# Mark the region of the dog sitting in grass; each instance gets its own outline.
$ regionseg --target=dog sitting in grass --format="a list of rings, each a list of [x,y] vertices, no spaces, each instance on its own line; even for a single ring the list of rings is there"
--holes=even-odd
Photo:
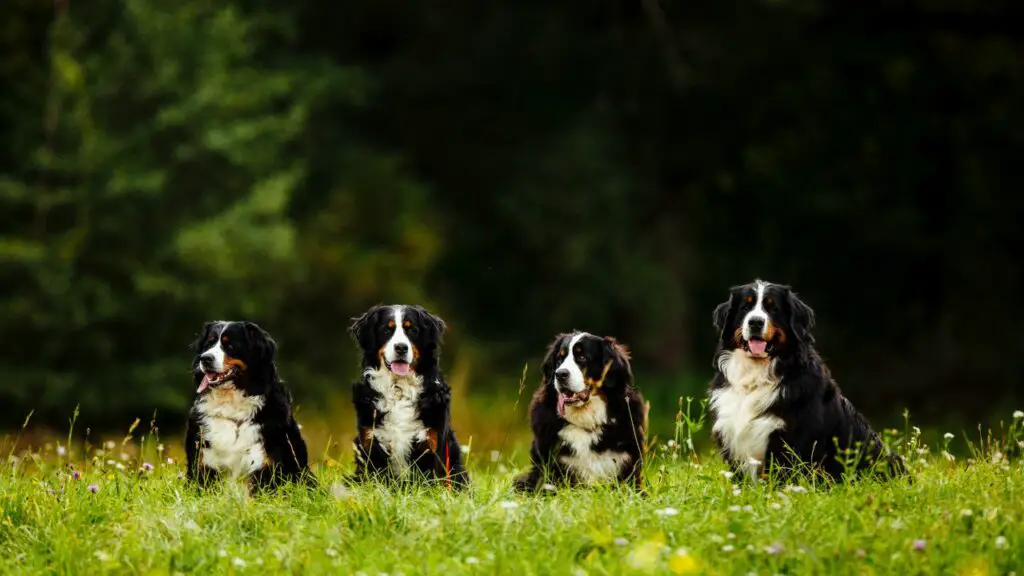
[[[905,468],[899,457],[891,453],[865,419],[842,393],[815,348],[811,330],[814,324],[814,312],[787,287],[758,280],[752,283],[732,288],[729,299],[717,306],[713,314],[713,322],[720,335],[714,362],[716,373],[710,385],[710,410],[714,420],[712,435],[722,455],[735,471],[755,480],[768,471],[786,477],[800,470],[822,473],[833,481],[842,479],[844,472],[872,470],[888,476],[905,474]]]
[[[284,481],[309,480],[307,448],[292,413],[291,395],[278,375],[275,363],[277,345],[269,334],[252,322],[221,322],[205,323],[201,337],[194,343],[195,355],[193,364],[195,396],[188,420],[185,445],[188,478],[204,487],[219,477],[245,477],[255,489],[274,487]]]
[[[585,332],[559,334],[549,348],[542,366],[542,381],[531,402],[530,413],[533,436],[530,470],[515,480],[514,486],[517,491],[532,491],[549,482],[564,485],[590,485],[608,482],[627,482],[642,489],[644,451],[646,440],[648,406],[634,386],[628,351],[611,337],[598,337]]]

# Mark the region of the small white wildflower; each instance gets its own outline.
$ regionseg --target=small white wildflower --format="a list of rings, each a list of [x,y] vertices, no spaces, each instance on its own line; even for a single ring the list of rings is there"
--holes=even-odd
[[[475,565],[480,563],[480,561],[478,558],[470,556],[470,557],[465,558],[464,562],[467,564],[471,565]]]
[[[243,559],[236,557],[232,559],[232,564],[236,567],[240,568],[244,568],[247,564]]]
[[[675,440],[673,439],[669,439],[666,444],[668,448],[674,448],[677,444]]]
[[[955,438],[954,434],[948,432],[946,433],[945,433],[943,437],[947,440],[951,440]]]
[[[738,487],[734,487],[732,492],[733,496],[740,496],[742,492],[740,488]]]
[[[744,506],[743,507],[743,511],[748,512],[753,512],[753,506],[751,505],[746,505]]]
[[[99,550],[94,552],[94,556],[101,562],[106,562],[112,559],[105,551]]]
[[[960,516],[963,517],[969,517],[973,515],[973,511],[970,509],[964,509],[960,511]]]
[[[158,453],[163,453],[165,449],[164,445],[161,443],[157,445],[156,449]]]
[[[119,462],[115,464],[115,467],[119,470],[124,470],[125,468],[124,464],[123,464]]]
[[[920,436],[922,432],[920,428],[916,426],[912,426],[913,435],[916,436]]]
[[[504,509],[509,510],[517,508],[519,505],[518,503],[511,501],[503,501],[499,503],[500,507]]]
[[[731,512],[739,512],[741,508],[740,507],[739,505],[732,505],[727,508]]]
[[[500,452],[496,450],[492,450],[491,452],[490,450],[490,458],[491,462],[497,462],[500,458]]]
[[[223,558],[227,556],[227,551],[223,549],[222,549],[218,551],[218,556]]]
[[[186,530],[193,531],[199,530],[199,527],[195,521],[189,518],[183,525]]]
[[[167,458],[166,463],[168,465],[172,465],[174,464],[174,460],[171,458]]]
[[[629,542],[626,538],[620,537],[614,539],[613,543],[618,546],[622,547],[626,546],[630,543]]]
[[[783,490],[787,492],[798,493],[806,493],[807,489],[802,486],[789,484]]]
[[[735,549],[733,545],[725,545],[721,548],[723,552],[731,552]]]
[[[783,507],[780,503],[774,502],[769,505],[771,509],[775,510],[779,510]]]
[[[468,445],[463,445],[459,448],[463,454],[468,454],[470,451],[470,446]]]
[[[1001,550],[1008,549],[1008,540],[1005,536],[999,535],[995,540],[995,548]]]
[[[556,486],[550,483],[547,483],[543,484],[542,489],[546,491],[554,491],[556,490]]]
[[[66,453],[66,449],[63,445],[58,444],[56,448],[56,454],[60,456],[64,456]]]
[[[109,459],[105,461],[106,465],[108,465],[112,466],[116,464],[117,463],[113,460]]]
[[[730,471],[724,470],[719,473],[726,479],[731,479],[734,475],[734,473]]]
[[[724,542],[725,539],[720,535],[716,534],[709,535],[709,539],[714,543],[720,544]]]
[[[338,553],[337,551],[332,548],[329,548],[325,549],[325,554],[329,557],[337,557]]]
[[[1013,412],[1013,418],[1016,419],[1024,419],[1024,411],[1018,410],[1017,410]]]
[[[919,455],[923,455],[927,454],[929,450],[928,449],[927,447],[923,448],[920,448],[916,450],[917,454]]]
[[[114,441],[108,441],[104,443],[104,447],[108,450],[113,450],[116,446],[116,445]]]
[[[123,452],[121,453],[120,454],[120,458],[122,461],[126,461],[129,460],[130,456],[130,455],[124,452]]]
[[[1000,464],[1003,460],[1003,455],[1000,451],[996,451],[993,455],[991,461],[992,464]]]
[[[731,532],[726,535],[726,539],[730,540],[734,540],[736,537],[737,536],[733,533]]]
[[[654,511],[656,515],[666,517],[675,516],[680,512],[676,509],[671,507],[668,507]]]

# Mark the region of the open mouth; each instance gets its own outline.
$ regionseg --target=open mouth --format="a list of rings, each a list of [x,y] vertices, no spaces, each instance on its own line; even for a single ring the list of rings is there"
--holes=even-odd
[[[767,357],[770,350],[770,343],[762,339],[753,338],[744,342],[744,346],[746,350],[751,356],[760,358]]]
[[[397,360],[389,363],[385,361],[386,364],[390,371],[397,376],[405,376],[409,374],[411,370],[409,362]]]
[[[202,392],[209,388],[215,388],[231,378],[235,373],[235,367],[229,367],[228,369],[220,373],[209,371],[204,372],[203,378],[196,392],[197,394]]]
[[[590,393],[589,389],[585,389],[579,392],[571,393],[559,392],[557,396],[557,411],[560,418],[565,415],[565,406],[579,406],[585,403],[589,400]]]

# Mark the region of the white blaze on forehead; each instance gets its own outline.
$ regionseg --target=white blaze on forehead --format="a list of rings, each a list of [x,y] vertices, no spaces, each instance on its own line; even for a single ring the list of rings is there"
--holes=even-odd
[[[404,306],[395,306],[392,308],[395,325],[395,331],[385,345],[385,359],[389,364],[397,360],[408,362],[412,360],[411,356],[412,344],[405,331],[403,325],[403,320]],[[400,357],[395,350],[395,344],[404,343],[407,348],[407,352]]]
[[[767,330],[770,320],[766,312],[763,307],[763,298],[767,287],[767,283],[760,281],[755,282],[756,298],[755,307],[745,315],[742,325],[742,332],[744,340],[749,340],[751,336],[749,324],[751,319],[756,318],[763,320],[766,331]]]
[[[562,369],[567,369],[569,373],[569,377],[568,382],[564,385],[566,390],[575,393],[583,391],[585,387],[584,376],[580,366],[575,362],[574,347],[587,333],[576,333],[570,340],[567,347],[567,353],[562,363],[556,368],[556,372]]]
[[[213,364],[212,368],[214,372],[220,373],[224,371],[226,367],[224,362],[226,355],[222,345],[221,336],[231,323],[226,323],[214,329],[217,337],[214,343],[208,349],[201,353],[201,356],[212,356]]]

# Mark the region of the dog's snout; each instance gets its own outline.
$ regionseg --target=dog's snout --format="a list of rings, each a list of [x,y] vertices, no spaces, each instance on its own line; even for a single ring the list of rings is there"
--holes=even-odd
[[[562,383],[566,382],[568,380],[570,373],[567,368],[562,368],[555,371],[555,378],[557,382]]]
[[[214,362],[214,358],[212,354],[208,352],[200,355],[200,366],[205,369],[209,369],[213,367]]]
[[[409,348],[408,344],[404,343],[394,343],[394,350],[396,355],[404,357],[408,352]]]
[[[751,334],[756,335],[760,335],[763,331],[765,327],[765,319],[758,317],[753,317],[748,320],[748,326]]]

